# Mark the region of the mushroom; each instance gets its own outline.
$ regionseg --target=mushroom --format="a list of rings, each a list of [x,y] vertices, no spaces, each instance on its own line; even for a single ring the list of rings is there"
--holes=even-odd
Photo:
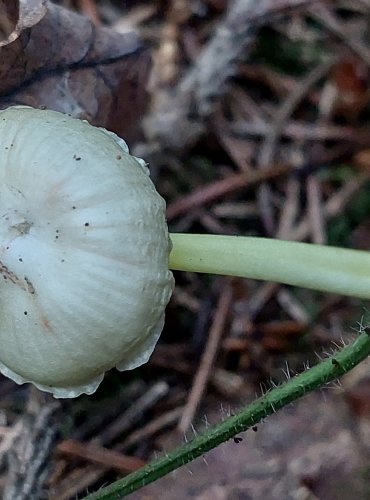
[[[173,290],[174,282],[168,267],[170,244],[165,217],[165,203],[155,189],[144,161],[130,155],[126,143],[112,133],[61,113],[24,107],[13,107],[0,112],[0,313],[0,371],[18,383],[31,382],[38,388],[53,393],[55,397],[74,397],[82,393],[90,394],[96,390],[106,371],[115,366],[120,370],[132,369],[147,361],[154,348],[164,324],[164,311]]]
[[[175,284],[170,269],[238,276],[270,281],[363,298],[370,298],[370,252],[264,238],[215,235],[172,234],[170,240],[165,219],[165,204],[151,182],[145,162],[130,155],[124,141],[112,133],[61,113],[14,106],[0,113],[0,371],[18,383],[31,382],[40,389],[51,392],[57,397],[74,397],[82,393],[90,394],[96,390],[106,371],[115,366],[120,370],[132,369],[146,362],[153,350],[163,326],[165,309]]]

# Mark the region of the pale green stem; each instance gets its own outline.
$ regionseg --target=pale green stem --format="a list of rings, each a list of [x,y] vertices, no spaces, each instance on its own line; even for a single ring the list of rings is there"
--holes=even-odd
[[[171,234],[172,248],[169,265],[171,269],[176,270],[234,276],[282,283],[332,293],[370,299],[370,252],[346,249],[305,243],[253,237],[187,234]]]

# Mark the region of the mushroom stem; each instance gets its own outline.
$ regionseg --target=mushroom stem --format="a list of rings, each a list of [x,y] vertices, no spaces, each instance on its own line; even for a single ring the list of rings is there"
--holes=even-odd
[[[254,237],[224,236],[218,235],[182,234],[178,233],[170,235],[173,247],[170,255],[169,266],[172,270],[177,270],[235,276],[282,283],[316,290],[366,299],[370,299],[370,252],[296,242]]]

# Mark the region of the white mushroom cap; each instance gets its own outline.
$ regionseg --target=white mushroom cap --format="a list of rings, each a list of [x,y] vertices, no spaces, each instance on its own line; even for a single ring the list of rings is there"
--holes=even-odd
[[[126,144],[116,135],[60,113],[24,107],[12,107],[0,113],[0,371],[18,383],[31,382],[40,389],[51,392],[57,397],[71,397],[95,391],[107,370],[115,366],[121,370],[132,369],[147,361],[154,348],[163,326],[164,312],[174,286],[172,275],[168,268],[170,245],[165,218],[165,203],[154,188],[144,162],[130,155]]]

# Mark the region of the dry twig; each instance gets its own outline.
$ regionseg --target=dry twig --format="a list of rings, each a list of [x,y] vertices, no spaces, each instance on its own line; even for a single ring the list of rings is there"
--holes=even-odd
[[[76,440],[68,439],[58,444],[57,449],[58,453],[69,457],[82,459],[91,463],[111,469],[115,469],[123,473],[132,472],[140,468],[146,464],[146,462],[138,458],[125,455],[116,451],[105,448],[89,443],[82,443]]]
[[[312,4],[316,0],[286,0],[277,2],[273,0],[234,0],[226,14],[219,24],[219,27],[189,71],[184,76],[174,91],[158,95],[152,112],[145,122],[145,131],[147,136],[151,141],[159,143],[162,147],[172,150],[180,150],[195,142],[204,131],[206,120],[214,110],[214,102],[225,92],[227,80],[235,73],[236,63],[241,57],[245,58],[248,53],[248,49],[254,41],[257,30],[267,19],[271,20],[274,16],[283,14],[292,9],[299,8]]]
[[[220,295],[214,319],[210,331],[207,343],[197,370],[189,396],[188,400],[178,426],[179,431],[184,433],[188,430],[203,395],[218,348],[232,300],[232,289],[229,281],[225,280],[224,287]]]
[[[13,444],[8,453],[8,472],[6,485],[3,494],[3,500],[27,500],[31,498],[44,498],[44,492],[45,482],[50,471],[51,462],[50,458],[55,442],[59,428],[56,416],[60,407],[58,402],[49,395],[43,395],[32,387],[30,391],[29,403],[26,411],[16,425],[17,431],[14,437]]]
[[[122,414],[101,432],[97,438],[91,440],[87,443],[80,443],[73,441],[73,446],[67,445],[67,450],[69,454],[78,455],[80,458],[97,463],[104,464],[104,467],[89,466],[73,470],[70,474],[66,475],[62,481],[53,489],[52,498],[60,500],[69,498],[88,488],[104,476],[110,460],[110,468],[119,468],[136,467],[139,463],[135,457],[127,457],[120,454],[116,448],[110,455],[110,451],[100,447],[111,444],[117,438],[136,424],[137,419],[141,417],[144,411],[146,411],[167,394],[169,387],[165,382],[158,382],[151,387],[147,392],[136,401]],[[62,452],[66,452],[66,446],[61,443]]]
[[[333,58],[329,61],[325,61],[316,67],[305,77],[301,81],[296,87],[293,92],[288,95],[278,110],[258,156],[258,166],[262,168],[273,164],[273,159],[279,138],[286,122],[295,109],[312,87],[328,73],[335,63],[338,58]],[[259,187],[257,196],[262,219],[268,235],[272,235],[276,232],[271,195],[271,189],[265,182]]]
[[[326,240],[325,225],[325,221],[323,212],[322,208],[321,195],[319,183],[314,176],[309,176],[307,180],[307,209],[308,215],[307,217],[310,223],[311,228],[312,242],[318,244],[325,244]]]
[[[217,181],[193,191],[192,193],[168,205],[167,210],[167,219],[171,220],[185,213],[189,210],[200,207],[217,199],[235,192],[240,189],[254,186],[264,181],[280,177],[292,170],[291,165],[281,165],[258,172],[254,172],[250,174],[241,173],[232,175],[225,179]]]

